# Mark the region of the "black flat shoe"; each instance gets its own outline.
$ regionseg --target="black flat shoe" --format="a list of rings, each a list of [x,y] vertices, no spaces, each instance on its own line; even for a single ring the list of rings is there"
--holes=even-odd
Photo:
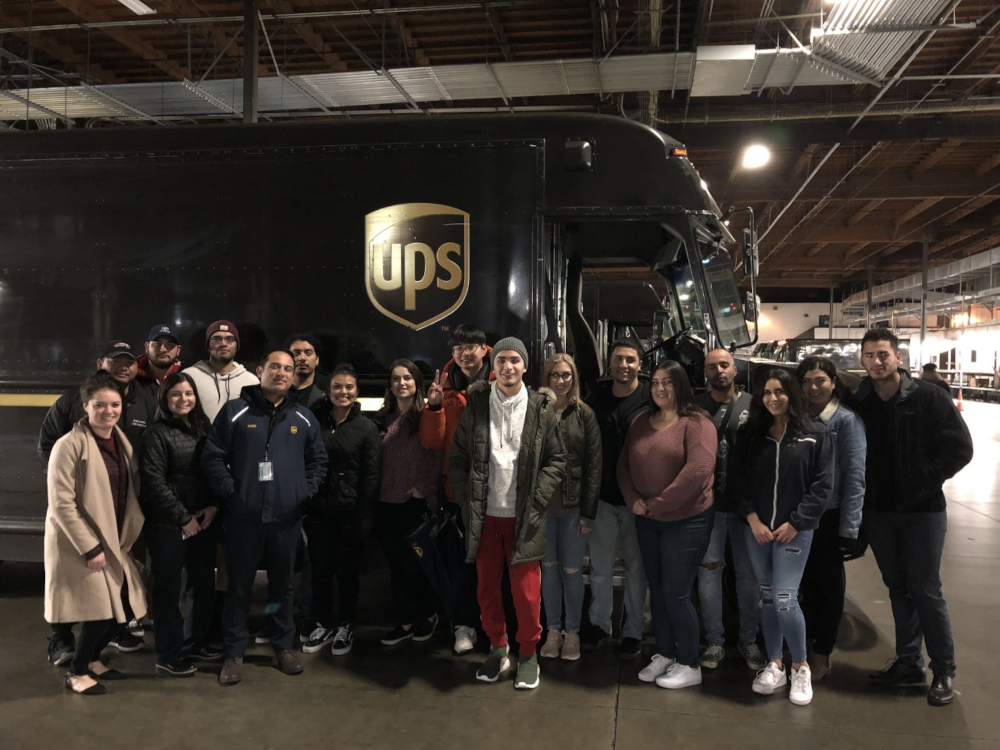
[[[92,678],[96,680],[100,680],[113,681],[126,679],[127,675],[113,668],[109,668],[103,673],[98,674],[92,670],[88,670],[87,674]]]
[[[928,691],[927,698],[929,704],[933,706],[942,706],[950,704],[954,701],[955,695],[953,677],[934,675],[931,686]]]
[[[64,685],[66,689],[77,694],[88,696],[107,694],[107,689],[104,685],[97,683],[85,689],[79,690],[74,687],[70,676],[66,675]]]

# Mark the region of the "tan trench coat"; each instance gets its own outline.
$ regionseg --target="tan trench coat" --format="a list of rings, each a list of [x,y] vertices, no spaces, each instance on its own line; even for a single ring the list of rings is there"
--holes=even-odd
[[[122,551],[135,543],[145,520],[137,501],[138,473],[132,447],[119,428],[115,428],[126,453],[129,467],[129,483],[126,509],[121,536],[118,532],[109,476],[97,444],[83,419],[54,444],[48,468],[48,504],[44,538],[45,598],[44,617],[49,623],[90,621],[112,619],[122,623],[127,621],[121,595],[122,585],[127,582],[129,602],[135,617],[140,618],[146,614],[147,608],[139,567],[130,554]],[[84,555],[99,545],[103,545],[107,565],[101,570],[90,570]]]

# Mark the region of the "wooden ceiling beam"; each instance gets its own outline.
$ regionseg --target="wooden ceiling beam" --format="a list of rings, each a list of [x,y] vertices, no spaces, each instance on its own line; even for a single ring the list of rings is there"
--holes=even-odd
[[[884,199],[875,199],[868,202],[848,218],[845,222],[845,226],[851,226],[858,223],[870,213],[884,203]]]
[[[888,200],[916,200],[952,198],[975,198],[985,195],[1000,195],[1000,180],[987,176],[974,176],[967,173],[955,172],[947,174],[927,174],[911,179],[894,174],[885,174],[873,180],[864,176],[846,180],[829,197],[835,201],[850,200],[869,201],[877,199]],[[796,190],[781,180],[754,179],[753,181],[741,180],[735,181],[730,189],[731,196],[726,199],[733,203],[784,201]],[[817,201],[827,196],[830,188],[821,184],[810,184],[798,197],[797,202]]]
[[[991,171],[1000,165],[1000,150],[993,157],[981,163],[976,169],[975,174],[978,176],[982,176]]]
[[[940,198],[928,198],[923,200],[915,206],[906,211],[894,219],[894,226],[899,227],[921,214],[932,207],[942,199]]]
[[[914,167],[911,172],[911,177],[915,177],[926,172],[946,157],[964,142],[960,139],[953,139],[942,142],[937,148]]]
[[[329,46],[313,24],[305,22],[296,22],[287,24],[327,65],[331,72],[338,72],[347,70],[347,65],[337,53],[331,51]],[[279,13],[285,14],[297,12],[288,0],[267,0],[268,4]]]
[[[241,40],[234,41],[230,44],[235,31],[227,30],[217,24],[199,25],[193,29],[199,30],[201,40],[210,36],[215,45],[215,55],[227,48],[226,57],[236,63],[238,67],[242,67],[243,45]],[[161,6],[182,18],[199,18],[208,16],[208,12],[203,12],[200,6],[192,0],[158,0]],[[258,64],[258,76],[271,75],[270,66]],[[190,71],[190,75],[195,76],[194,71]]]
[[[127,27],[99,27],[100,33],[108,36],[172,78],[182,80],[190,78],[190,71],[172,61]],[[93,7],[84,0],[54,0],[60,5],[72,13],[85,23],[101,23],[115,20],[110,15]]]
[[[393,29],[403,42],[409,52],[413,54],[416,65],[421,66],[429,66],[431,61],[425,50],[417,43],[411,29],[399,14],[389,14],[386,18],[388,25]],[[375,0],[376,6],[385,9],[394,8],[391,0]]]
[[[88,76],[104,84],[125,83],[119,76],[97,63],[89,60],[85,54],[80,54],[70,47],[60,43],[50,36],[43,33],[32,33],[27,23],[21,18],[0,13],[0,25],[6,28],[12,28],[16,27],[25,29],[24,38],[30,37],[30,44],[56,60],[73,67],[82,78]]]

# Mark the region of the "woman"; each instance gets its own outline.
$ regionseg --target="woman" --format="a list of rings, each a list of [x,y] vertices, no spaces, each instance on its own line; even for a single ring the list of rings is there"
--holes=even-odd
[[[82,622],[75,653],[64,682],[66,689],[87,696],[107,693],[102,681],[123,678],[122,674],[100,662],[101,651],[126,621],[129,608],[138,620],[147,613],[139,569],[129,553],[140,532],[144,521],[136,496],[138,478],[132,447],[117,424],[122,412],[121,388],[108,372],[99,371],[87,379],[81,388],[81,399],[86,416],[54,444],[47,471],[48,499],[44,538],[45,578],[45,619],[50,623]]]
[[[809,415],[827,426],[835,441],[835,474],[832,497],[815,532],[810,553],[801,584],[803,610],[808,638],[813,642],[809,662],[813,680],[822,680],[831,670],[831,658],[844,608],[846,581],[844,566],[845,558],[859,554],[858,540],[864,502],[867,441],[863,421],[842,402],[843,393],[834,364],[826,357],[810,356],[804,359],[795,372],[806,398]]]
[[[414,363],[406,359],[399,359],[391,364],[383,409],[377,415],[385,429],[382,439],[382,464],[383,476],[377,522],[380,540],[389,565],[397,625],[380,640],[383,645],[394,645],[406,640],[425,641],[431,638],[437,626],[436,600],[418,559],[414,553],[408,536],[421,522],[428,511],[436,508],[439,478],[442,470],[442,453],[422,447],[419,435],[419,425],[424,404],[422,375]]]
[[[667,360],[655,367],[650,380],[651,403],[648,410],[632,422],[618,463],[617,474],[623,497],[635,514],[636,533],[649,586],[656,652],[648,666],[639,672],[639,679],[665,688],[678,689],[700,684],[703,678],[699,661],[699,622],[690,595],[709,542],[714,520],[713,485],[718,437],[713,423],[704,411],[694,405],[692,390],[686,373],[678,363]]]
[[[329,461],[329,470],[317,496],[310,502],[304,524],[308,544],[315,627],[302,647],[303,653],[316,653],[332,640],[332,655],[344,655],[351,652],[354,638],[354,625],[360,589],[360,565],[365,545],[372,528],[378,498],[381,469],[381,443],[378,429],[373,421],[361,413],[356,372],[351,365],[340,363],[332,371],[327,399],[315,407]],[[333,589],[334,577],[339,591],[338,616],[334,618]]]
[[[539,654],[546,659],[561,656],[563,660],[574,661],[580,658],[580,629],[584,596],[582,566],[587,536],[596,517],[600,486],[602,458],[600,429],[594,411],[581,400],[577,369],[573,358],[566,354],[555,354],[545,363],[542,380],[556,397],[554,410],[560,421],[560,435],[567,452],[567,467],[561,484],[549,501],[547,508],[545,555],[541,566],[541,582],[548,632]]]
[[[184,661],[188,658],[212,660],[221,658],[221,652],[209,648],[207,642],[215,601],[216,537],[209,530],[218,514],[207,481],[200,469],[201,452],[211,425],[201,406],[194,380],[188,374],[178,372],[167,376],[159,388],[157,420],[143,435],[140,446],[141,505],[147,520],[145,535],[149,549],[153,582],[153,610],[157,658],[155,666],[157,673],[174,677],[189,677],[198,670]],[[178,607],[185,571],[191,595],[191,605],[185,622]]]
[[[747,424],[739,432],[734,467],[740,514],[749,524],[746,532],[749,556],[761,591],[761,621],[769,662],[754,680],[753,691],[768,696],[788,683],[783,664],[783,642],[787,642],[792,659],[790,701],[796,705],[807,705],[812,699],[811,672],[807,663],[805,621],[798,604],[798,590],[814,534],[832,492],[834,449],[832,436],[825,426],[809,420],[800,388],[785,370],[770,369],[755,390]]]

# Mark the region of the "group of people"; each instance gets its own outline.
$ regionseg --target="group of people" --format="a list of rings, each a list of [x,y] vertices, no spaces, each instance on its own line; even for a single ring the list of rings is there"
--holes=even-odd
[[[921,647],[925,639],[933,677],[927,700],[938,706],[954,701],[954,648],[939,573],[946,523],[943,483],[972,458],[971,436],[947,394],[901,369],[898,342],[888,330],[869,330],[861,343],[867,377],[854,395],[824,357],[807,357],[793,375],[778,368],[756,378],[752,394],[737,392],[734,356],[722,348],[708,353],[704,363],[707,392],[696,396],[683,366],[665,359],[641,379],[642,350],[635,340],[614,341],[609,352],[609,375],[584,399],[574,358],[556,353],[543,364],[539,390],[527,386],[528,352],[522,340],[508,336],[489,347],[482,329],[458,325],[450,335],[451,358],[425,389],[420,368],[405,358],[391,363],[383,407],[372,418],[360,411],[357,374],[348,363],[333,366],[328,383],[320,381],[318,343],[312,334],[296,334],[261,358],[254,376],[235,362],[240,336],[235,324],[221,319],[206,330],[209,359],[181,370],[179,341],[169,326],[154,326],[140,358],[120,340],[103,349],[96,373],[53,405],[40,434],[39,451],[48,473],[45,618],[51,624],[50,661],[70,665],[65,688],[87,695],[104,693],[104,682],[124,676],[100,661],[105,646],[127,644],[147,610],[138,552],[149,555],[157,672],[180,677],[194,674],[198,660],[223,660],[219,684],[236,685],[249,644],[250,598],[257,569],[268,574],[267,621],[256,641],[270,644],[282,672],[300,674],[296,633],[304,653],[348,654],[353,646],[364,547],[374,533],[389,565],[395,624],[380,640],[386,646],[432,638],[443,610],[412,546],[411,535],[429,513],[448,513],[465,541],[465,560],[453,574],[460,584],[449,611],[456,655],[470,653],[484,636],[489,650],[475,677],[493,683],[512,668],[509,635],[517,640],[516,689],[533,689],[540,683],[539,657],[574,661],[612,638],[614,562],[624,558],[624,603],[618,652],[623,659],[640,657],[647,591],[656,647],[637,678],[673,690],[695,685],[726,656],[722,577],[728,545],[734,568],[739,614],[738,653],[755,674],[752,691],[766,696],[785,690],[796,706],[812,701],[812,682],[829,674],[845,597],[844,561],[861,555],[868,539],[889,591],[896,625],[896,658],[870,679],[878,685],[926,684]],[[307,625],[293,619],[293,572],[304,547],[308,560]],[[584,556],[589,552],[591,601],[584,627]],[[221,651],[213,645],[213,611],[221,598]],[[697,589],[701,621],[691,597]]]

